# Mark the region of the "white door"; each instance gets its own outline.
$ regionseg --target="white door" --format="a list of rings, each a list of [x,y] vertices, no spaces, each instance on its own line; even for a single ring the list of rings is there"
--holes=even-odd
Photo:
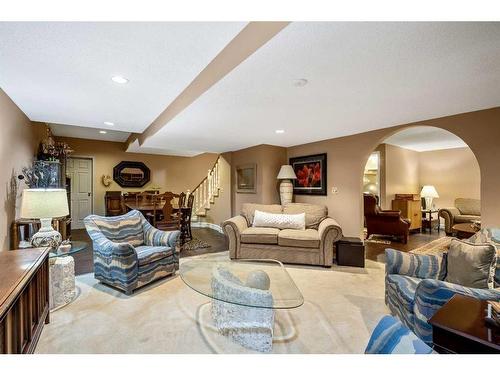
[[[83,219],[92,213],[92,209],[93,193],[92,188],[93,184],[92,177],[92,160],[83,158],[68,158],[66,174],[71,178],[71,209],[72,229],[80,229],[84,228],[84,224]]]

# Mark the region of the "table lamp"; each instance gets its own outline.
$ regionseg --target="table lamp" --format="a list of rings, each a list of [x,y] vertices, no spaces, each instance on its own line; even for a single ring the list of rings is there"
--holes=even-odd
[[[278,175],[276,179],[282,180],[280,184],[280,199],[282,205],[292,202],[293,194],[293,185],[291,180],[297,178],[292,166],[290,165],[282,165]]]
[[[60,244],[62,240],[61,234],[52,227],[52,218],[57,217],[63,217],[69,214],[67,193],[65,189],[23,189],[20,217],[26,219],[40,219],[41,227],[39,231],[32,236],[31,243],[33,247],[44,247],[48,246],[56,249]]]
[[[438,192],[436,190],[434,186],[430,185],[424,185],[420,193],[421,197],[425,198],[425,209],[431,209],[432,207],[433,198],[439,198]]]

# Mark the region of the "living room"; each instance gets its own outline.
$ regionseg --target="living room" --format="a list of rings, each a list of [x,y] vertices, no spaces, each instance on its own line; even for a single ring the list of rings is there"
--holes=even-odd
[[[499,22],[85,22],[44,22],[0,22],[0,121],[5,134],[0,140],[2,158],[0,228],[0,303],[0,353],[71,354],[384,354],[499,353],[500,345],[498,330],[500,271],[499,124]]]

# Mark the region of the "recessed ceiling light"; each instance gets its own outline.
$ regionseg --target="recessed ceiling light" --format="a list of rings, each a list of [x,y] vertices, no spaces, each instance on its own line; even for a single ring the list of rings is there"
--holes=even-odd
[[[293,85],[296,87],[302,87],[308,84],[308,80],[303,78],[299,78],[301,79],[296,79],[293,81]]]
[[[275,131],[276,134],[281,134],[285,133],[285,130],[281,129],[278,129],[276,130]]]
[[[105,134],[108,132],[104,130],[100,130],[99,133],[101,134]]]
[[[110,126],[114,126],[114,123],[113,122],[105,121],[104,124]]]
[[[130,81],[126,78],[122,76],[114,76],[110,79],[116,83],[123,84],[125,84],[129,82]]]

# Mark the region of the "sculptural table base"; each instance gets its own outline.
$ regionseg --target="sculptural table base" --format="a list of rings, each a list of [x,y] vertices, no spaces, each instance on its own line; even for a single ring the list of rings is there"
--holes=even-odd
[[[212,317],[216,327],[222,335],[226,336],[244,347],[261,352],[270,352],[272,349],[274,318],[274,310],[269,308],[260,308],[250,307],[214,300],[211,303],[211,309]]]
[[[74,300],[76,295],[75,288],[74,260],[72,256],[66,256],[62,257],[58,257],[50,259],[50,267],[49,271],[50,277],[50,284],[49,293],[50,309],[55,310],[68,304]]]

